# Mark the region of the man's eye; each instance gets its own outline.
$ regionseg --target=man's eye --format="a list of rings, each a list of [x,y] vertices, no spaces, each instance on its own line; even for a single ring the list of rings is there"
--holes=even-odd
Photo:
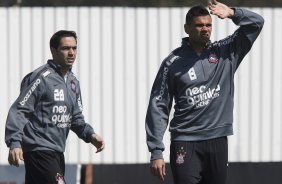
[[[61,49],[66,51],[71,50],[72,50],[76,51],[77,49],[77,47],[62,47]]]
[[[203,27],[211,27],[213,25],[211,24],[197,24],[194,26],[202,28]]]
[[[201,24],[196,24],[196,27],[203,27],[205,25]]]

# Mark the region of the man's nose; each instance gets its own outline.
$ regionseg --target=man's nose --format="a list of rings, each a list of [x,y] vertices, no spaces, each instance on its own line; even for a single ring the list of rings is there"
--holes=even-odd
[[[74,49],[70,48],[68,53],[72,55],[75,53]]]
[[[203,25],[202,28],[202,30],[208,30],[210,27],[206,25]]]

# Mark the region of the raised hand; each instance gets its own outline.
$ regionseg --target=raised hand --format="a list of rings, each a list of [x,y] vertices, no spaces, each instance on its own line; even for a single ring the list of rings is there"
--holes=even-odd
[[[226,5],[215,0],[211,0],[213,1],[209,2],[208,7],[210,11],[210,13],[214,15],[220,17],[218,18],[224,19],[228,17],[230,17],[234,15],[234,10],[229,7]]]

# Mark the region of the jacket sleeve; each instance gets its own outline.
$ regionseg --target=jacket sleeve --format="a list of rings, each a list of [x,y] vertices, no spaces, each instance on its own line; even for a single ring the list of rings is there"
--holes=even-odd
[[[264,24],[264,18],[259,15],[258,14],[243,8],[234,8],[234,13],[235,13],[231,18],[234,23],[239,26],[240,26],[231,36],[221,41],[221,44],[225,45],[226,43],[230,45],[230,50],[232,54],[233,58],[233,63],[235,67],[236,70],[245,56],[250,50],[253,44],[259,35],[261,31]]]
[[[91,135],[95,133],[93,129],[90,125],[85,122],[83,114],[82,115],[83,108],[81,96],[81,94],[79,82],[78,83],[78,87],[76,97],[76,102],[74,107],[73,116],[71,127],[71,130],[76,133],[78,137],[85,141],[87,143],[91,142],[90,141]]]
[[[44,90],[44,83],[45,83],[42,77],[42,76],[37,75],[33,81],[32,79],[29,85],[21,86],[21,91],[19,96],[16,100],[12,105],[9,110],[6,122],[5,133],[5,142],[7,146],[8,147],[12,149],[15,148],[20,148],[21,146],[22,139],[23,135],[23,131],[26,124],[29,123],[29,118],[32,117],[32,113],[33,113],[36,107],[36,105],[41,97]]]
[[[169,79],[169,70],[170,64],[167,57],[167,59],[163,61],[162,65],[160,67],[152,88],[149,102],[146,117],[145,124],[147,144],[148,148],[151,153],[151,160],[162,159],[163,157],[162,153],[165,148],[163,142],[163,137],[166,129],[168,125],[170,110],[172,105],[173,97],[171,90]]]

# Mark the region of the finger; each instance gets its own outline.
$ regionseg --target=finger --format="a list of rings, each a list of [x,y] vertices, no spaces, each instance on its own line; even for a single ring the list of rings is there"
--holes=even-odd
[[[101,151],[101,147],[96,147],[96,153],[100,152]]]
[[[102,148],[98,148],[96,151],[96,153],[98,153],[102,151],[104,149]]]
[[[218,2],[216,0],[212,0],[212,4],[215,4],[215,6]]]
[[[16,166],[18,167],[20,164],[20,153],[18,152],[16,152],[15,165]]]
[[[23,154],[22,152],[20,155],[20,160],[23,161],[24,161]]]
[[[214,11],[216,11],[215,5],[211,5],[213,4],[209,5],[208,7],[210,11],[210,13],[214,13]]]
[[[105,145],[104,142],[102,142],[100,147],[98,149],[97,147],[96,153],[100,152],[104,149]]]
[[[156,167],[152,166],[151,167],[151,172],[153,176],[158,176],[158,171]]]
[[[17,167],[19,167],[20,163],[20,159],[19,158],[15,160],[15,164],[13,164]]]
[[[167,166],[163,165],[162,172],[165,177],[166,174],[166,167]]]
[[[164,167],[160,167],[159,169],[158,167],[158,175],[160,179],[160,180],[164,181],[163,168]]]
[[[154,171],[152,166],[150,166],[150,171],[152,175],[154,175]]]
[[[13,150],[10,154],[11,158],[11,165],[16,165],[16,154]]]
[[[208,4],[208,8],[210,9],[214,8],[213,9],[215,8],[215,4],[214,4],[210,2]]]
[[[164,181],[164,175],[160,174],[159,177],[160,180],[163,181]]]
[[[12,155],[10,154],[9,153],[8,160],[8,161],[11,166],[13,162],[12,158]]]
[[[23,160],[24,162],[23,153],[21,150],[19,154],[19,158],[22,162]]]
[[[153,176],[154,175],[155,177],[155,170],[154,172],[155,169],[152,163],[150,165],[150,170]]]

